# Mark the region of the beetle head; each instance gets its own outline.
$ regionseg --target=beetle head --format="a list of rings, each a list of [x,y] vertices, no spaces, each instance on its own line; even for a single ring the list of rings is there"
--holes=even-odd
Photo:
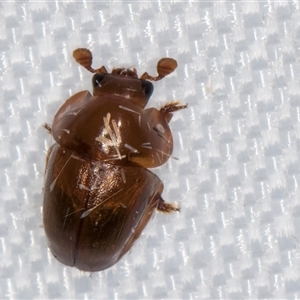
[[[93,86],[94,90],[93,92],[94,96],[98,96],[109,93],[113,95],[120,96],[127,98],[134,102],[140,106],[145,107],[153,91],[153,85],[149,81],[156,81],[160,80],[174,71],[177,66],[176,60],[169,58],[163,58],[158,61],[157,66],[157,70],[158,76],[152,77],[146,71],[139,79],[135,68],[132,69],[120,68],[113,69],[109,74],[104,66],[98,69],[94,69],[91,67],[92,63],[92,54],[90,50],[84,48],[80,48],[73,51],[73,56],[77,62],[91,72],[96,73],[93,78]]]
[[[98,73],[94,75],[92,80],[93,88],[93,95],[98,96],[108,94],[124,97],[144,108],[152,94],[153,90],[153,84],[149,81],[145,80],[132,76],[128,76],[132,71],[127,69],[123,69],[122,74],[116,74],[115,69],[111,74]],[[117,70],[121,69],[116,69]]]

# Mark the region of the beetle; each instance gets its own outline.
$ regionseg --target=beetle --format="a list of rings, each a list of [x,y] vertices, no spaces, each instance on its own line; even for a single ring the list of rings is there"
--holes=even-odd
[[[92,54],[88,49],[82,48],[73,51],[73,56],[78,63],[94,74],[92,79],[93,95],[88,91],[81,91],[70,97],[58,110],[54,117],[52,125],[44,125],[56,141],[48,151],[46,162],[43,210],[43,222],[49,249],[60,262],[68,266],[73,266],[81,270],[92,272],[104,270],[115,264],[129,250],[144,228],[155,211],[165,212],[180,211],[178,206],[164,201],[162,197],[163,185],[158,177],[147,169],[160,166],[170,158],[173,150],[173,141],[171,132],[168,124],[172,117],[172,113],[187,107],[176,102],[168,103],[158,110],[154,108],[144,109],[153,91],[152,81],[158,81],[174,71],[178,63],[172,58],[162,58],[157,64],[158,75],[154,77],[145,72],[139,79],[135,69],[117,68],[108,73],[104,66],[98,69],[92,69]]]

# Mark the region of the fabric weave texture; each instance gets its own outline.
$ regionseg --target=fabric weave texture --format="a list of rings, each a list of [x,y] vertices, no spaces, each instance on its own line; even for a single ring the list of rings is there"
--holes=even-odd
[[[0,182],[0,299],[262,299],[295,299],[300,297],[300,161],[300,1],[90,1],[13,1],[0,3]],[[90,48],[94,56],[93,67],[135,67],[140,75],[145,71],[156,76],[156,62],[163,57],[171,57],[177,60],[179,66],[173,74],[154,84],[155,90],[148,107],[159,107],[170,101],[178,100],[188,104],[188,109],[175,113],[170,125],[174,135],[174,156],[163,166],[153,170],[164,183],[163,197],[166,201],[180,203],[182,212],[169,215],[156,214],[132,249],[118,264],[102,272],[90,274],[60,264],[48,251],[42,223],[43,180],[46,152],[54,141],[41,125],[51,122],[56,111],[69,96],[81,90],[91,90],[91,75],[72,59],[73,50],[80,47]]]

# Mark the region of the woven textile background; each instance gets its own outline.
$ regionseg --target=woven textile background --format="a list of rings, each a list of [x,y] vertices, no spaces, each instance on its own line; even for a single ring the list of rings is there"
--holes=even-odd
[[[14,1],[0,3],[0,262],[0,299],[213,299],[300,298],[300,31],[300,1],[90,1]],[[92,50],[94,57],[94,67],[136,67],[140,75],[146,71],[156,76],[156,62],[163,57],[174,57],[178,62],[178,68],[173,74],[154,84],[155,90],[148,107],[159,107],[168,101],[177,100],[189,104],[188,109],[175,113],[170,125],[174,135],[174,154],[179,160],[171,159],[163,166],[153,170],[162,180],[165,186],[163,196],[166,201],[181,203],[181,212],[168,215],[156,214],[130,252],[116,265],[102,272],[90,274],[60,264],[48,251],[42,223],[43,179],[46,152],[53,140],[41,126],[46,122],[50,123],[57,109],[68,97],[78,91],[91,88],[91,74],[74,62],[71,51],[79,47],[86,47]]]

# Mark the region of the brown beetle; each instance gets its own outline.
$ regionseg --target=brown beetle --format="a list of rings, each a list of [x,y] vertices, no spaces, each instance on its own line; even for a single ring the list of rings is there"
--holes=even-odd
[[[156,209],[162,212],[178,211],[180,209],[175,205],[164,202],[162,198],[163,184],[157,176],[145,168],[158,167],[167,161],[173,150],[172,134],[168,125],[173,112],[188,107],[175,102],[166,105],[159,110],[154,108],[144,109],[153,91],[153,85],[149,80],[156,81],[173,72],[177,65],[175,60],[168,58],[161,59],[157,64],[158,77],[153,77],[145,73],[139,79],[135,70],[118,68],[109,73],[102,67],[96,70],[92,68],[92,53],[86,49],[76,49],[73,54],[77,62],[93,73],[93,96],[87,91],[82,91],[69,98],[60,108],[54,118],[52,126],[46,125],[56,142],[49,150],[46,163],[43,214],[44,226],[50,250],[57,259],[65,265],[72,266],[84,271],[99,271],[108,268],[117,262],[131,247]]]

